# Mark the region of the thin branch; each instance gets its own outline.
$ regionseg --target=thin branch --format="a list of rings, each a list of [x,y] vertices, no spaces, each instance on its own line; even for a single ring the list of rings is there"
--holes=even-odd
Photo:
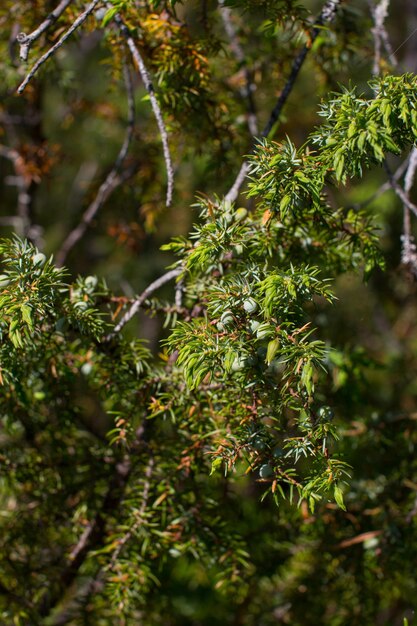
[[[385,31],[384,22],[388,14],[389,0],[382,0],[376,7],[370,1],[370,7],[374,22],[374,26],[372,30],[374,42],[374,59],[372,71],[373,76],[378,76],[380,72],[382,40],[382,33]]]
[[[401,238],[402,242],[402,254],[401,259],[403,264],[409,267],[414,275],[417,276],[417,252],[415,243],[411,233],[411,222],[410,207],[404,201],[403,208],[403,234]],[[414,182],[417,166],[417,150],[414,146],[410,156],[409,163],[404,182],[404,194],[408,199]]]
[[[247,99],[248,109],[248,127],[252,136],[258,135],[258,128],[255,104],[253,94],[256,88],[252,78],[252,74],[247,65],[245,56],[232,21],[232,13],[229,7],[225,6],[224,0],[220,0],[219,3],[221,17],[230,42],[230,47],[236,59],[244,71],[245,84],[241,91],[243,98]]]
[[[178,310],[182,309],[183,297],[184,287],[184,283],[183,279],[180,279],[177,283],[175,289],[175,306]]]
[[[409,158],[409,162],[407,170],[405,175],[404,182],[404,190],[408,197],[411,191],[411,190],[414,183],[415,175],[417,167],[417,148],[413,147]]]
[[[399,184],[398,184],[388,166],[385,162],[384,166],[387,173],[388,177],[391,187],[399,198],[400,198],[404,205],[417,217],[417,206],[411,202],[408,196]]]
[[[391,183],[390,181],[386,181],[371,195],[365,200],[358,204],[353,205],[353,209],[358,210],[364,208],[376,199],[388,191],[392,189]],[[397,182],[407,170],[409,162],[409,157],[407,157],[401,164],[397,169],[393,175],[393,179]]]
[[[56,53],[56,52],[65,42],[81,25],[93,11],[95,8],[102,0],[93,0],[82,14],[79,15],[72,25],[56,43],[37,61],[18,88],[16,93],[22,94],[28,84],[36,74],[40,67],[52,56]]]
[[[309,40],[304,46],[297,56],[293,63],[291,71],[283,90],[280,95],[267,123],[262,132],[262,137],[267,137],[275,124],[278,120],[284,106],[293,88],[299,73],[312,46],[322,29],[324,25],[332,22],[336,14],[336,11],[343,0],[327,0],[310,33]]]
[[[111,333],[108,334],[104,339],[104,341],[109,341],[115,337],[120,331],[134,316],[137,313],[141,306],[149,296],[165,284],[178,276],[183,272],[183,268],[176,268],[169,271],[151,283],[133,303],[130,309],[116,326]]]
[[[267,137],[270,133],[279,118],[283,108],[287,101],[289,96],[293,89],[298,76],[306,58],[323,26],[329,23],[334,19],[337,9],[343,0],[327,0],[310,33],[308,43],[306,43],[293,62],[290,74],[284,87],[270,115],[269,119],[262,132],[260,137]],[[247,163],[244,163],[240,170],[238,175],[232,186],[225,197],[232,203],[237,199],[241,185],[242,185],[249,167]]]
[[[56,256],[56,265],[62,266],[69,252],[83,236],[97,213],[114,190],[124,179],[120,174],[120,170],[125,160],[134,134],[135,118],[135,111],[133,87],[129,70],[124,65],[124,78],[126,87],[128,106],[128,120],[124,140],[117,157],[111,170],[104,181],[100,186],[98,191],[94,199],[84,213],[78,225],[68,234]]]
[[[59,4],[47,17],[38,28],[28,35],[23,32],[19,33],[16,39],[20,46],[20,50],[19,53],[21,61],[27,61],[29,52],[32,45],[62,14],[71,3],[73,0],[62,0]]]
[[[123,21],[120,15],[116,14],[112,19],[118,27],[128,46],[150,99],[151,104],[158,127],[162,143],[167,177],[166,206],[170,206],[172,201],[173,188],[174,184],[174,172],[168,142],[168,135],[160,107],[155,94],[148,70],[129,30]],[[114,6],[109,3],[105,4],[110,8]]]
[[[132,475],[133,467],[132,458],[125,457],[124,461],[116,466],[116,471],[110,482],[108,490],[101,507],[87,529],[81,536],[71,553],[68,565],[61,577],[61,593],[56,595],[52,600],[45,596],[44,603],[41,607],[40,616],[49,616],[65,596],[69,587],[75,580],[81,566],[90,552],[103,544],[108,530],[108,517],[121,506],[128,482]],[[84,604],[88,602],[91,595],[97,592],[102,588],[105,581],[105,571],[100,567],[95,575],[83,585],[75,589],[75,593],[65,605],[47,621],[53,626],[63,626],[76,617]],[[142,447],[149,453],[147,441],[150,422],[146,420],[137,430],[135,440],[135,456]],[[146,480],[142,499],[141,514],[143,516],[146,506],[150,489],[150,483],[154,462],[152,456],[145,473]]]
[[[150,483],[155,462],[153,457],[151,457],[145,470],[144,477],[145,477],[141,505],[138,511],[135,511],[136,520],[129,529],[119,541],[110,561],[108,568],[113,570],[119,557],[125,546],[131,539],[142,523],[144,514],[147,506],[150,489]]]
[[[384,24],[388,14],[389,4],[390,0],[381,0],[377,6],[375,6],[372,0],[369,0],[370,9],[374,22],[374,26],[372,30],[374,41],[374,60],[372,72],[373,76],[378,76],[380,72],[381,58],[381,53],[382,47],[384,47],[390,62],[395,66],[398,64],[390,42],[389,37]]]
[[[225,200],[231,203],[235,201],[239,194],[240,189],[243,184],[246,177],[249,171],[250,167],[248,162],[244,161],[236,178],[232,186],[229,190],[225,196]]]
[[[71,552],[70,557],[66,566],[61,574],[58,587],[55,591],[47,591],[41,600],[39,607],[39,615],[42,617],[47,617],[60,602],[65,593],[74,582],[81,567],[92,550],[102,543],[105,535],[107,520],[108,515],[115,511],[120,504],[129,479],[131,474],[131,464],[128,458],[124,462],[117,464],[114,475],[109,482],[109,486],[101,507],[96,516],[81,536],[76,545]]]

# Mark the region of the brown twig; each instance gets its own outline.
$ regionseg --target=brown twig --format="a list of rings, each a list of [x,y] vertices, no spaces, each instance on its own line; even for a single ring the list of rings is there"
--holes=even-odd
[[[124,76],[126,88],[128,105],[128,120],[124,140],[117,157],[111,170],[101,185],[94,199],[84,213],[78,225],[68,234],[56,256],[55,262],[58,266],[62,266],[66,259],[69,252],[83,236],[99,210],[111,194],[120,184],[125,178],[119,174],[125,160],[134,134],[135,118],[135,110],[133,88],[129,70],[124,65]]]
[[[59,4],[46,18],[38,28],[28,35],[23,32],[19,33],[16,38],[20,46],[20,50],[19,53],[21,61],[27,61],[31,45],[62,15],[62,14],[71,3],[73,0],[62,0]]]
[[[36,74],[41,66],[51,57],[56,53],[56,52],[65,42],[82,24],[102,0],[92,0],[83,13],[78,16],[78,17],[71,26],[57,42],[36,62],[32,68],[18,88],[16,93],[22,94],[28,84]]]

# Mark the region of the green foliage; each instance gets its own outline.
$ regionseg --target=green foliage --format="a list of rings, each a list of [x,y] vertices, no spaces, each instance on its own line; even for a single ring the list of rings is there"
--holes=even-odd
[[[141,624],[323,624],[330,626],[383,623],[402,620],[414,600],[416,462],[415,387],[415,306],[410,303],[410,285],[392,270],[399,263],[386,242],[398,226],[393,211],[386,219],[348,200],[351,192],[380,179],[381,165],[413,148],[417,136],[416,77],[412,74],[375,76],[364,96],[356,86],[328,94],[318,110],[323,122],[313,130],[313,97],[299,98],[305,120],[299,135],[296,116],[288,107],[277,141],[260,137],[251,145],[255,93],[262,118],[273,109],[276,87],[294,67],[294,48],[304,45],[322,67],[310,76],[318,81],[336,66],[346,84],[356,80],[353,64],[363,49],[338,47],[336,34],[365,30],[366,20],[358,8],[343,12],[337,23],[314,31],[310,17],[316,3],[238,0],[198,8],[182,2],[114,0],[88,18],[79,44],[65,46],[37,75],[17,105],[9,89],[26,71],[13,59],[0,61],[5,77],[5,129],[0,153],[18,180],[17,234],[1,239],[0,309],[1,499],[0,616],[4,623],[22,626]],[[117,30],[116,15],[121,15],[149,73],[162,114],[157,126],[150,117],[149,94],[142,90],[136,99],[139,121],[130,134],[129,153],[112,164],[110,146],[117,143],[127,107],[119,94],[121,66],[130,63],[124,31]],[[154,130],[163,123],[175,166],[176,195],[172,211],[163,208],[164,154]],[[48,3],[40,1],[32,13],[27,2],[5,4],[28,35],[49,13]],[[250,152],[247,191],[234,202],[222,196],[245,152]],[[66,270],[56,266],[51,252],[63,253],[56,241],[69,234],[80,242],[80,254],[69,253]],[[155,293],[168,279],[157,280],[162,266],[174,262],[175,292]],[[85,6],[78,1],[59,17],[59,28],[69,28]],[[29,50],[34,59],[54,40],[49,27]],[[194,227],[185,208],[199,188]],[[0,191],[10,205],[8,169]],[[381,334],[392,323],[393,329],[385,344]],[[126,323],[140,310],[138,327]],[[320,86],[333,89],[334,75]],[[408,231],[409,256],[415,248]],[[69,208],[56,216],[55,205]],[[2,34],[2,52],[10,44]],[[90,175],[93,190],[84,191]]]

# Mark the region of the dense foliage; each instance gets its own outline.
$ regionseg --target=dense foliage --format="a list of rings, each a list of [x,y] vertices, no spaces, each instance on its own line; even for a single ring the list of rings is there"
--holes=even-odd
[[[27,625],[286,624],[412,624],[415,592],[417,466],[415,461],[416,327],[415,283],[417,259],[413,235],[412,189],[417,160],[417,77],[407,63],[408,5],[404,3],[404,22],[389,23],[387,2],[311,2],[240,0],[201,3],[121,0],[6,2],[0,7],[2,92],[0,292],[1,502],[0,615],[3,624]]]

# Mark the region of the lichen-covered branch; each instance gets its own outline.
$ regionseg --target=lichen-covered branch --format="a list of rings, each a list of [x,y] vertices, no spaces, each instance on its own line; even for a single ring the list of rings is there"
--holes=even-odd
[[[70,4],[71,4],[72,0],[62,0],[58,5],[34,31],[28,35],[22,32],[17,35],[17,40],[19,44],[20,48],[19,54],[22,61],[27,61],[30,49],[33,43],[55,22],[56,22]]]
[[[116,14],[113,18],[115,23],[118,27],[120,32],[124,38],[133,58],[149,97],[152,109],[156,120],[160,135],[162,144],[166,170],[167,180],[166,206],[170,206],[172,202],[173,189],[174,183],[174,173],[168,140],[168,135],[159,104],[154,91],[150,76],[143,59],[129,30],[123,21],[120,15]]]
[[[42,65],[59,50],[65,42],[83,23],[102,0],[93,0],[87,7],[83,13],[79,15],[72,25],[56,43],[36,62],[16,91],[21,95],[29,83],[34,77]]]

